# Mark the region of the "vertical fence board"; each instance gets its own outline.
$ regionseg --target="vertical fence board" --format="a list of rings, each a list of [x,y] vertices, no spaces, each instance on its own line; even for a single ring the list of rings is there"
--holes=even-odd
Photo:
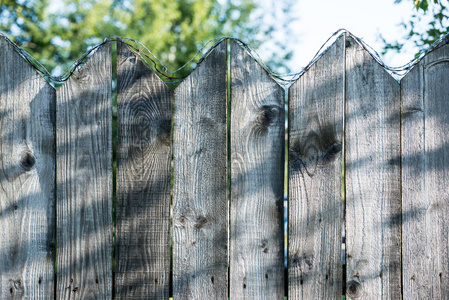
[[[344,89],[345,37],[341,36],[324,54],[290,89],[289,110],[289,236],[289,293],[289,299],[336,299],[342,295],[342,276],[341,233],[343,220],[341,195],[343,127]]]
[[[115,299],[169,299],[170,250],[170,182],[171,140],[170,142],[172,92],[158,76],[135,54],[130,51],[127,45],[119,41],[117,45],[118,118],[117,181],[117,225]]]
[[[449,181],[449,135],[448,131],[449,123],[449,95],[447,91],[449,84],[449,54],[448,37],[435,50],[428,54],[424,58],[401,82],[402,94],[402,215],[403,225],[402,229],[403,243],[402,257],[403,261],[403,299],[447,299],[449,295],[449,207],[448,203],[449,195],[448,187]]]
[[[346,208],[347,287],[346,294],[348,299],[360,298],[369,299],[401,299],[401,284],[400,245],[401,241],[400,222],[401,203],[400,186],[400,86],[354,39],[347,37],[345,86],[346,90],[345,152]]]
[[[57,225],[57,299],[82,299],[87,298],[108,299],[112,297],[112,159],[111,58],[110,43],[106,43],[56,92],[57,106]]]
[[[284,299],[283,237],[284,139],[284,91],[276,82],[269,77],[265,70],[234,41],[231,41],[231,167],[230,254],[230,275],[231,299]]]
[[[174,195],[173,262],[173,287],[174,299],[226,299],[227,295],[227,191],[227,145],[226,141],[227,107],[227,83],[226,42],[221,42],[209,55],[175,90],[174,129]]]
[[[54,299],[54,259],[55,237],[54,189],[55,167],[54,117],[55,111],[55,90],[2,38],[0,42],[0,125],[1,142],[0,177],[1,186],[0,195],[0,299]]]
[[[112,160],[111,55],[110,44],[103,45],[57,92],[4,40],[0,38],[0,181],[0,299],[53,299],[55,294],[54,269],[55,229],[58,247],[56,297],[63,299],[111,299],[114,287],[117,299],[167,299],[169,287],[170,224],[171,90],[123,43],[118,41],[118,152],[116,286],[112,287]],[[290,89],[289,246],[289,299],[339,298],[342,282],[340,253],[342,208],[340,201],[343,118],[345,113],[346,245],[347,252],[346,299],[401,299],[401,244],[402,242],[403,299],[445,299],[449,293],[449,175],[448,124],[449,47],[447,38],[421,61],[401,82],[401,86],[351,37],[341,37],[327,51]],[[227,205],[227,79],[226,42],[221,43],[175,90],[173,231],[174,299],[226,299],[228,295],[228,255],[227,224],[230,231],[230,299],[284,299],[283,238],[284,91],[234,40],[231,44],[231,83],[230,148],[231,168],[229,224]],[[55,216],[55,181],[58,189]]]

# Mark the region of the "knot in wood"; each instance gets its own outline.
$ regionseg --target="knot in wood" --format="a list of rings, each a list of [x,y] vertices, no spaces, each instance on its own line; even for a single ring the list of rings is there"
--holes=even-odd
[[[294,253],[294,254],[290,256],[290,260],[289,262],[291,266],[293,266],[297,265],[300,261],[300,256],[298,252]]]
[[[195,228],[199,229],[201,228],[208,222],[206,217],[202,216],[198,216],[196,219]]]
[[[196,218],[194,217],[194,213],[191,208],[187,207],[185,207],[179,212],[175,212],[174,215],[174,226],[184,228],[190,224],[192,225],[190,226],[196,226],[194,225],[196,222]]]
[[[290,151],[289,155],[291,168],[296,169],[302,169],[307,172],[308,176],[313,177],[315,170],[317,166],[320,153],[317,142],[310,142],[310,140],[315,140],[308,138],[305,142],[301,143],[297,137],[293,142]]]
[[[24,291],[24,289],[21,279],[16,279],[18,280],[13,281],[13,286],[15,290],[17,296],[18,294],[20,299],[20,296]]]
[[[278,115],[279,113],[279,109],[275,106],[267,105],[263,105],[263,106],[259,108],[257,112],[257,116],[255,120],[255,127],[266,130],[274,121]]]
[[[90,70],[91,68],[89,64],[85,64],[84,66],[75,73],[73,75],[74,78],[78,84],[79,87],[84,90],[88,88],[92,83],[93,79],[90,73]]]
[[[22,151],[20,155],[20,166],[24,171],[28,171],[32,169],[35,166],[36,160],[33,154],[28,150],[24,150],[26,151]]]
[[[269,249],[267,245],[268,245],[268,240],[265,239],[261,241],[260,248],[261,248],[263,253],[268,253],[269,251]]]
[[[335,142],[326,149],[324,154],[323,157],[323,161],[326,162],[330,162],[334,160],[341,151],[342,149],[342,143],[338,142]]]
[[[351,298],[357,298],[361,297],[362,292],[362,288],[360,283],[354,280],[347,282],[347,292],[346,290],[347,295]]]

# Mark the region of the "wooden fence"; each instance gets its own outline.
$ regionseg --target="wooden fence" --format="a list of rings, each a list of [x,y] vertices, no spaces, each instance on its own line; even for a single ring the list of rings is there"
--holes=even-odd
[[[167,299],[171,289],[175,299],[281,299],[341,299],[343,292],[347,299],[414,299],[449,299],[449,48],[447,39],[423,59],[398,83],[351,36],[343,35],[287,90],[282,89],[234,40],[224,40],[173,92],[123,42],[117,42],[117,124],[113,124],[111,43],[105,43],[58,91],[52,87],[4,40],[0,40],[0,184],[0,299]],[[284,274],[284,184],[285,102],[286,92],[288,96],[288,194],[288,271]],[[113,128],[117,128],[116,179],[113,175]],[[345,229],[346,247],[345,265],[342,258],[342,223]]]

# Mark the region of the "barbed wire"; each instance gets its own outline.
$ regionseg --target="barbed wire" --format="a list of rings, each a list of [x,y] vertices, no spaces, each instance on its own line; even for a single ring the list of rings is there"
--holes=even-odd
[[[260,57],[257,51],[252,48],[249,44],[238,38],[226,36],[213,39],[204,44],[191,59],[182,66],[175,70],[171,70],[155,55],[144,45],[135,39],[118,36],[107,38],[101,43],[92,47],[79,58],[60,76],[54,76],[36,59],[24,49],[8,38],[6,34],[0,32],[1,37],[5,40],[40,74],[49,82],[53,84],[61,84],[68,80],[72,74],[76,72],[97,50],[105,44],[114,41],[119,41],[127,45],[131,51],[137,55],[152,69],[157,73],[162,80],[168,84],[176,85],[188,76],[175,76],[175,74],[194,63],[198,66],[223,40],[235,40],[276,82],[285,88],[289,87],[293,83],[313,66],[336,40],[343,35],[351,36],[363,49],[367,51],[376,62],[398,80],[404,76],[429,52],[444,45],[440,42],[448,35],[441,37],[426,50],[421,52],[413,59],[409,62],[399,67],[391,67],[385,64],[378,53],[370,46],[361,39],[354,35],[346,29],[339,29],[330,36],[326,41],[318,50],[312,59],[303,69],[296,73],[286,74],[279,74],[271,70]],[[201,55],[197,62],[194,61]],[[207,47],[213,43],[212,47]]]

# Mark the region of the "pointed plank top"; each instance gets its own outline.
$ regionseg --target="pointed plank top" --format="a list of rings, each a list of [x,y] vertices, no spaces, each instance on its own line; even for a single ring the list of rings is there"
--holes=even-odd
[[[198,64],[193,71],[184,78],[181,83],[177,86],[175,90],[179,90],[181,86],[187,85],[191,85],[191,80],[196,80],[193,78],[203,77],[201,76],[208,77],[212,77],[216,76],[215,71],[217,68],[221,68],[222,62],[222,56],[226,59],[227,51],[227,41],[223,40],[207,53],[207,54]]]
[[[16,49],[11,42],[3,38],[0,38],[0,55],[5,58],[11,59],[11,57],[14,57],[15,65],[13,69],[12,67],[12,72],[10,72],[10,76],[14,76],[15,73],[27,71],[33,69],[39,77],[38,81],[43,82],[39,84],[46,84],[53,89],[55,88],[48,83],[45,79],[32,64],[23,57]],[[20,81],[15,82],[18,84]]]
[[[135,66],[132,68],[135,73],[136,78],[143,76],[149,72],[155,74],[152,78],[152,80],[158,80],[162,83],[169,88],[165,81],[159,77],[159,73],[152,68],[140,55],[131,50],[128,44],[124,41],[118,40],[117,43],[117,49],[121,49],[120,51],[121,55],[117,60],[117,64],[122,68],[130,68],[131,66]]]

